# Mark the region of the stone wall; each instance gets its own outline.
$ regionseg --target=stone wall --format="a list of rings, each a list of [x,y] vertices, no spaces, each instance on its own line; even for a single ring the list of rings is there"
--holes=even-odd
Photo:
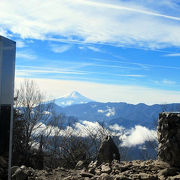
[[[158,160],[160,160],[166,162],[170,165],[176,167],[180,167],[180,113],[172,113],[164,112],[159,115],[158,128],[158,142],[159,140],[158,149]]]

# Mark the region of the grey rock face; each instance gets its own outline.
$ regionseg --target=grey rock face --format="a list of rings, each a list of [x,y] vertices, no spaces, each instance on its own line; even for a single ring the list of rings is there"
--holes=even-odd
[[[158,128],[158,142],[159,140],[158,149],[158,159],[162,161],[167,162],[170,166],[179,167],[180,167],[180,113],[170,113],[164,112],[159,115]]]
[[[99,152],[97,158],[97,165],[99,165],[103,163],[110,163],[114,160],[119,160],[120,162],[120,154],[118,149],[114,142],[110,136],[106,136],[106,137],[103,141],[100,147]]]

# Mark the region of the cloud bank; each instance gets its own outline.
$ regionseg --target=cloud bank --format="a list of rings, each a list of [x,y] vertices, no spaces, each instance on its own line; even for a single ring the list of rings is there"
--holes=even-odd
[[[65,94],[69,94],[74,90],[79,92],[85,96],[96,101],[103,102],[125,102],[134,104],[141,103],[152,104],[175,103],[179,103],[180,96],[180,92],[178,91],[174,91],[162,90],[153,88],[149,88],[141,86],[129,85],[116,85],[110,84],[96,83],[84,81],[63,80],[41,79],[37,79],[35,78],[31,80],[34,80],[38,85],[42,91],[46,93],[49,98],[50,96],[52,100],[53,99],[64,96]],[[25,79],[16,77],[15,81],[15,85],[17,89],[23,81]]]
[[[128,147],[132,147],[137,145],[141,145],[145,143],[147,141],[156,141],[157,139],[157,133],[155,130],[151,130],[145,127],[138,125],[133,128],[129,129],[125,129],[125,128],[116,124],[110,126],[110,130],[106,129],[103,128],[98,122],[82,121],[83,122],[79,122],[75,123],[73,128],[69,126],[68,126],[64,129],[58,129],[58,127],[46,126],[46,125],[42,123],[38,124],[35,128],[36,129],[35,133],[40,134],[38,133],[49,134],[52,136],[56,136],[54,135],[61,136],[70,136],[87,137],[92,136],[98,138],[102,138],[102,136],[101,132],[105,132],[107,134],[119,137],[119,138],[121,142],[120,146]],[[38,130],[36,128],[39,127]]]

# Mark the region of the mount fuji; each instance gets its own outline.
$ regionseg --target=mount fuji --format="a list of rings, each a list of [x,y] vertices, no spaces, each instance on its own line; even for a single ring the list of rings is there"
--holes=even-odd
[[[80,92],[74,91],[68,95],[54,100],[54,103],[59,106],[64,107],[73,105],[78,104],[84,104],[90,102],[96,102],[92,100],[87,98],[79,93]]]

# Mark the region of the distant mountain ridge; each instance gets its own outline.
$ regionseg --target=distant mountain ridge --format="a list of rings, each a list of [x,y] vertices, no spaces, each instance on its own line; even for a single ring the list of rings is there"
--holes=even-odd
[[[59,106],[63,107],[70,106],[76,104],[84,104],[90,102],[94,102],[94,101],[88,98],[87,98],[79,93],[80,92],[74,91],[68,95],[54,100],[54,103]]]
[[[151,128],[155,128],[157,125],[157,121],[159,113],[163,111],[180,111],[180,103],[175,103],[163,105],[160,104],[148,105],[141,103],[135,105],[122,102],[113,103],[113,102],[102,103],[100,102],[96,102],[87,98],[83,96],[79,93],[75,91],[74,91],[69,95],[55,100],[55,111],[58,113],[62,113],[68,116],[72,116],[76,118],[80,121],[84,121],[85,120],[93,122],[97,122],[96,121],[105,123],[107,125],[117,124],[126,128],[130,128],[135,126],[136,125],[147,126],[145,127]]]

